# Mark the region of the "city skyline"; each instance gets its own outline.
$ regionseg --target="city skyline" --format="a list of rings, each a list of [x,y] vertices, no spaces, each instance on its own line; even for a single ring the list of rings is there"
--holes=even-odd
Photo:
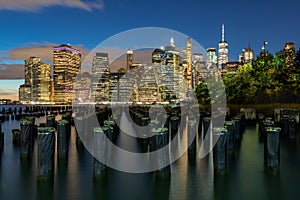
[[[187,62],[186,68],[187,70],[191,68],[188,63],[197,62],[197,56],[199,55],[202,57],[200,61],[201,62],[203,61],[207,69],[219,69],[220,74],[226,73],[229,67],[236,70],[238,66],[243,64],[250,63],[252,64],[254,58],[253,55],[253,51],[250,46],[250,41],[247,48],[243,49],[239,56],[239,60],[232,61],[228,61],[220,64],[219,62],[223,62],[222,60],[220,61],[220,57],[227,56],[227,53],[223,54],[220,50],[222,51],[223,45],[224,43],[227,48],[227,42],[224,38],[224,26],[222,23],[222,39],[219,43],[219,48],[207,48],[204,55],[201,53],[204,53],[202,47],[197,46],[195,51],[192,47],[192,38],[186,38],[187,42],[186,47],[180,46],[178,53],[185,57],[180,58],[188,60],[182,60],[184,65],[184,62]],[[24,60],[24,76],[25,84],[20,84],[19,94],[16,99],[7,97],[0,98],[3,99],[20,100],[20,88],[24,93],[28,93],[26,86],[32,85],[35,87],[31,82],[31,84],[27,83],[29,79],[33,79],[30,76],[28,79],[28,62],[35,63],[36,61],[48,66],[49,66],[49,77],[47,76],[50,88],[51,86],[50,75],[51,74],[52,79],[55,79],[55,66],[57,62],[55,59],[59,58],[58,62],[67,67],[58,70],[62,71],[68,70],[73,73],[73,69],[70,68],[73,62],[69,62],[74,53],[81,55],[81,51],[76,49],[69,44],[60,44],[62,45],[52,47],[53,52],[51,53],[53,57],[53,61],[51,65],[43,62],[43,58],[32,56]],[[151,48],[147,49],[135,49],[134,51],[130,50],[124,51],[122,57],[114,58],[112,63],[109,63],[108,66],[111,70],[116,71],[122,70],[128,68],[125,70],[130,70],[135,67],[142,66],[146,67],[147,65],[149,50],[151,51]],[[80,70],[80,66],[84,63],[85,65],[91,61],[89,61],[91,56],[92,56],[94,60],[97,54],[105,54],[107,58],[111,56],[106,52],[97,52],[94,56],[91,50],[90,55],[87,55],[82,59],[79,57],[73,61],[79,66],[79,71],[71,76],[74,80],[69,83],[67,88],[72,87],[76,76],[81,74],[88,73],[87,71],[93,70],[94,64],[86,66]],[[175,42],[173,37],[170,38],[169,46],[162,46],[158,49],[175,51]],[[199,71],[195,71],[195,74],[192,75],[194,81],[198,80],[203,74],[199,76],[199,72],[202,73],[200,67],[199,70],[197,64],[193,64],[194,69]],[[33,99],[41,98],[31,93],[30,101],[25,100],[23,103],[28,102],[45,102],[43,101]],[[69,52],[72,54],[66,54],[66,61],[62,60],[64,53],[59,56],[56,55],[56,51]],[[133,56],[134,52],[138,53],[138,59],[141,63],[137,62],[133,62]],[[55,89],[55,85],[57,81],[52,81],[54,84],[54,92],[52,92],[54,95],[54,100],[58,89]],[[287,45],[296,45],[292,42],[286,42],[283,49],[287,49]],[[123,60],[123,58],[127,54],[127,67]],[[49,100],[46,100],[46,102],[60,102],[56,100],[52,101],[50,96],[49,96]],[[215,58],[211,57],[210,52],[215,51],[214,54]],[[130,63],[128,66],[128,55],[131,55]],[[182,71],[182,72],[187,74],[187,81],[190,73]],[[114,57],[120,53],[112,52],[117,54],[112,56]],[[68,97],[69,100],[66,102],[71,102],[71,98]],[[36,90],[31,86],[31,91]],[[41,70],[38,66],[35,70]],[[49,87],[49,94],[51,94],[51,90]],[[216,54],[216,49],[218,49],[218,54]],[[188,62],[193,57],[193,61]],[[50,68],[54,72],[50,73]],[[194,77],[197,73],[199,77]],[[40,77],[36,80],[42,80]],[[294,54],[296,49],[294,47]],[[178,42],[182,44],[182,41]],[[197,50],[201,50],[198,53]],[[205,60],[205,54],[207,54]],[[195,57],[196,60],[194,60],[194,55]],[[94,52],[97,48],[93,50]],[[32,67],[33,72],[34,67]],[[225,51],[228,52],[228,49]],[[263,52],[263,50],[259,52]],[[88,75],[91,76],[92,74]],[[41,77],[40,75],[37,76]],[[118,50],[121,51],[121,49]],[[195,84],[195,82],[192,83]]]
[[[264,40],[268,41],[267,49],[271,53],[281,50],[286,42],[295,42],[297,51],[300,43],[299,39],[300,29],[296,26],[299,13],[296,8],[300,6],[298,1],[289,1],[284,4],[269,1],[264,2],[252,1],[250,6],[244,6],[235,1],[225,2],[200,2],[188,1],[182,2],[176,1],[171,4],[167,2],[141,2],[117,1],[113,2],[103,1],[83,1],[77,0],[72,3],[63,1],[50,2],[46,0],[33,3],[25,1],[21,3],[0,1],[0,17],[7,20],[2,20],[2,27],[6,27],[1,31],[0,48],[0,98],[12,97],[13,94],[17,100],[17,88],[20,82],[24,65],[24,59],[31,56],[40,57],[50,64],[49,57],[44,56],[54,46],[65,43],[69,43],[86,54],[99,43],[111,36],[123,31],[134,28],[151,26],[169,28],[187,34],[206,48],[218,48],[218,43],[221,39],[221,24],[225,24],[226,30],[226,40],[228,44],[230,61],[237,61],[239,55],[248,45],[249,40],[256,57],[261,49]],[[68,15],[67,25],[59,21]],[[189,11],[188,19],[184,13]],[[184,4],[185,9],[181,9]],[[153,6],[159,4],[161,6]]]
[[[143,101],[165,101],[177,98],[181,100],[185,98],[185,92],[174,93],[173,86],[181,92],[185,77],[191,90],[199,78],[197,74],[207,74],[199,71],[206,71],[204,56],[201,51],[193,54],[192,38],[187,38],[187,43],[185,48],[176,49],[175,40],[171,36],[170,43],[163,47],[157,48],[151,51],[150,49],[133,50],[127,50],[125,54],[119,57],[111,63],[109,61],[109,53],[96,52],[93,58],[92,63],[88,64],[89,60],[88,58],[81,64],[81,52],[69,45],[65,44],[53,47],[53,70],[50,70],[50,65],[42,62],[40,57],[30,57],[25,60],[25,74],[24,72],[25,83],[19,86],[19,101],[26,104],[29,103],[56,103],[87,102],[120,101],[126,101],[127,97],[132,96],[128,100],[132,102]],[[116,84],[125,80],[125,84],[120,84],[116,92]],[[86,66],[85,70],[80,68],[82,64]],[[139,74],[144,74],[142,80]],[[117,68],[112,69],[114,64]],[[142,53],[140,57],[137,52]],[[110,69],[115,72],[110,73]],[[151,97],[154,93],[156,97]],[[149,59],[153,62],[148,63]],[[137,56],[139,59],[133,59]],[[43,73],[46,69],[47,73]],[[53,71],[52,75],[49,71]],[[49,77],[53,77],[51,81]],[[126,59],[121,58],[126,57]]]

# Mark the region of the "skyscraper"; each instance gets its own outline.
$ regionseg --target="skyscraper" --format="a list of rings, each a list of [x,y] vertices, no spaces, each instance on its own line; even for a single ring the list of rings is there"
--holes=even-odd
[[[96,53],[96,54],[93,59],[92,68],[92,84],[92,99],[95,102],[105,101],[109,101],[109,75],[110,71],[109,66],[109,60],[108,53]]]
[[[81,63],[81,51],[77,50],[66,44],[62,44],[62,45],[54,47],[53,52],[53,61],[54,67],[53,71],[54,87],[54,99],[55,103],[70,103],[75,98],[74,94],[73,85],[76,79],[76,78],[80,71]]]
[[[75,85],[74,91],[75,93],[75,100],[78,102],[90,102],[91,92],[91,74],[88,72],[83,72],[78,75],[76,81],[74,85]]]
[[[133,51],[132,50],[128,50],[126,54],[126,57],[127,61],[126,59],[127,71],[128,71],[132,68],[133,60]]]
[[[210,68],[214,66],[217,66],[217,61],[216,48],[209,48],[207,49],[206,60],[207,68]]]
[[[240,63],[244,64],[248,63],[253,64],[254,56],[254,52],[251,48],[250,46],[250,42],[249,41],[248,48],[244,49],[243,50],[242,54],[240,55],[239,62],[242,62]]]
[[[25,83],[22,87],[21,91],[25,91],[24,88],[28,88],[30,89],[26,89],[27,96],[30,96],[26,100],[21,98],[20,97],[20,101],[24,101],[43,102],[49,102],[50,96],[50,65],[43,62],[41,60],[39,57],[30,57],[25,60]],[[20,96],[24,97],[24,94],[20,94]]]
[[[228,44],[226,40],[225,39],[225,33],[224,24],[222,24],[222,37],[220,43],[219,41],[218,56],[218,65],[220,69],[228,62]]]
[[[205,62],[203,58],[203,54],[201,53],[194,53],[192,57],[192,61],[194,70],[193,77],[193,84],[196,85],[203,77],[201,76],[201,72],[202,72],[207,69],[206,68]]]
[[[175,43],[173,38],[171,38],[169,46],[167,46],[163,49],[155,49],[152,55],[152,62],[157,74],[157,83],[159,92],[157,97],[158,101],[167,101],[173,99],[184,99],[185,95],[183,87],[184,87],[183,74],[183,66],[178,64],[180,59],[179,52],[175,48]]]
[[[125,68],[122,68],[117,71],[119,72],[111,72],[109,75],[109,93],[110,101],[113,102],[127,102],[129,101],[128,97],[127,76],[126,70],[122,70]]]
[[[187,45],[187,78],[189,86],[189,87],[193,87],[192,80],[192,75],[193,77],[192,72],[192,39],[190,38],[188,38]]]

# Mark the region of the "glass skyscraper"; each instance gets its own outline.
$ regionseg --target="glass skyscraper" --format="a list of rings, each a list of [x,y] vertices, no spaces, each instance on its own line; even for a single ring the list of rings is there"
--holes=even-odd
[[[226,40],[225,42],[225,35],[224,24],[222,24],[222,38],[220,42],[219,41],[218,56],[218,64],[220,70],[228,61],[228,44]]]
[[[92,99],[94,102],[109,101],[109,75],[110,71],[109,66],[109,60],[108,53],[96,53],[96,54],[93,59],[91,73],[92,71],[92,81],[91,85],[92,91],[91,90],[92,95]]]
[[[25,60],[24,70],[25,72],[25,84],[20,87],[19,94],[19,100],[23,102],[37,102],[35,103],[44,102],[49,102],[50,98],[50,65],[43,62],[41,60],[39,57],[30,57]]]
[[[73,101],[75,97],[73,86],[77,76],[80,72],[81,62],[81,51],[77,50],[66,44],[62,44],[53,48],[53,63],[54,67],[53,71],[54,87],[54,99],[55,103],[69,103]]]

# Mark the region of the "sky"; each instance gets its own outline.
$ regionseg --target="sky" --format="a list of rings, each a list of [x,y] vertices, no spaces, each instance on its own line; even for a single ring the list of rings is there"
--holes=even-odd
[[[221,39],[221,25],[225,23],[225,38],[229,46],[229,61],[238,60],[238,56],[248,45],[249,40],[256,56],[261,50],[263,41],[268,41],[267,50],[272,53],[281,50],[287,41],[295,42],[297,51],[300,45],[300,28],[299,24],[300,14],[300,1],[296,0],[275,1],[267,0],[256,0],[246,1],[230,0],[224,1],[214,0],[210,1],[188,0],[183,1],[175,0],[170,1],[154,0],[148,1],[134,0],[18,0],[0,0],[0,20],[1,24],[0,39],[0,98],[11,98],[16,100],[18,96],[17,92],[19,85],[23,83],[24,69],[24,59],[30,56],[39,56],[51,65],[52,59],[52,48],[56,45],[68,43],[79,49],[86,54],[103,41],[121,32],[135,28],[148,27],[160,27],[174,30],[189,36],[205,48],[213,47],[217,48],[218,43]]]

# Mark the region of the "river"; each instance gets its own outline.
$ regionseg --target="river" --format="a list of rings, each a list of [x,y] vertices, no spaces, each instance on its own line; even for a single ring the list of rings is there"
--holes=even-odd
[[[5,143],[0,162],[0,200],[19,199],[29,200],[38,199],[64,199],[69,200],[92,199],[202,199],[238,199],[298,199],[300,195],[299,185],[300,181],[300,132],[298,128],[296,137],[294,141],[281,137],[280,160],[281,158],[280,173],[276,175],[267,175],[264,170],[263,144],[259,139],[258,124],[247,125],[242,137],[241,146],[229,160],[229,175],[214,177],[212,153],[202,159],[197,158],[195,162],[190,162],[186,153],[171,165],[171,178],[167,180],[157,180],[152,173],[132,174],[109,169],[105,177],[98,180],[93,181],[93,158],[87,150],[77,148],[75,144],[76,137],[74,127],[72,127],[71,141],[67,161],[55,161],[55,170],[53,182],[37,182],[37,140],[36,140],[32,159],[25,161],[20,159],[20,148],[13,145],[12,140],[11,130],[19,127],[19,121],[11,120],[2,122],[2,130],[5,135]],[[35,119],[37,124],[45,121],[45,117]]]

